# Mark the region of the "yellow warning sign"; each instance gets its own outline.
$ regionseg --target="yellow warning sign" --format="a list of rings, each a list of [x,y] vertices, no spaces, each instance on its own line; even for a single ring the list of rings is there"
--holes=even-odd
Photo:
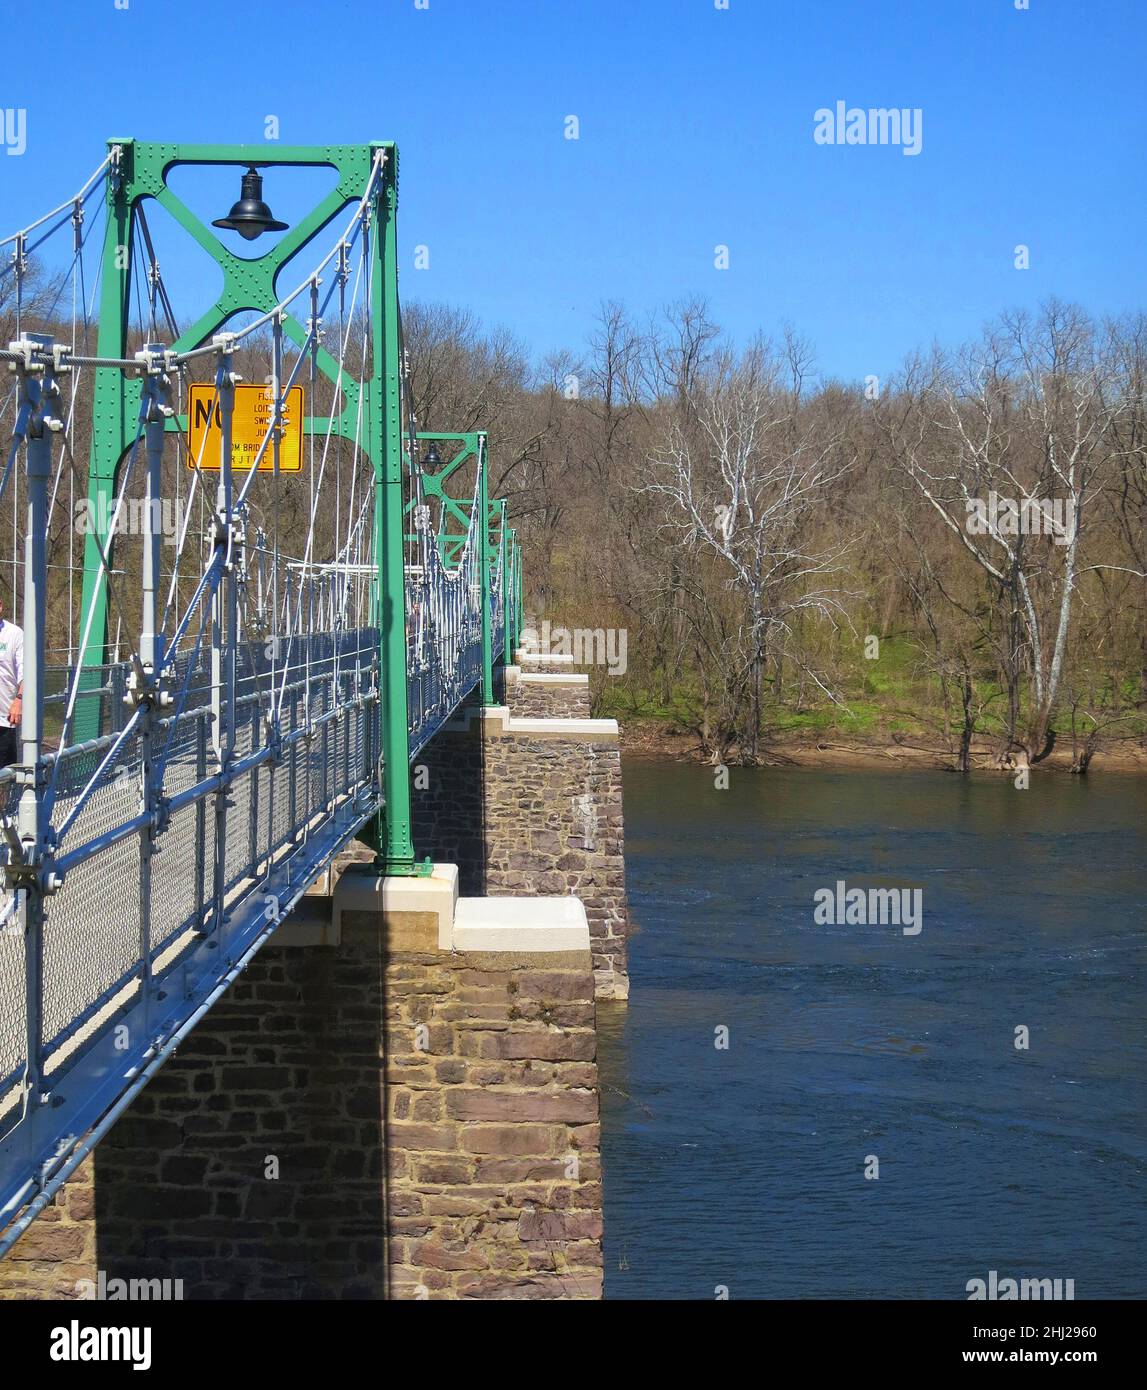
[[[249,471],[257,457],[272,424],[274,396],[269,386],[239,384],[234,387],[235,398],[232,422],[232,469]],[[197,383],[190,386],[188,413],[189,468],[220,469],[222,436],[221,416],[214,383]],[[295,386],[288,392],[283,413],[279,466],[281,472],[299,472],[302,466],[302,441],[304,410],[302,386]],[[268,441],[259,462],[258,471],[274,472],[273,441]]]

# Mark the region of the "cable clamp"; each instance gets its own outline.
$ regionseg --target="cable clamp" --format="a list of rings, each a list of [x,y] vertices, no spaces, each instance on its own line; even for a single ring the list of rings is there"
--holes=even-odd
[[[142,375],[164,375],[170,371],[175,370],[175,353],[169,348],[148,347],[134,353],[134,359],[140,366]]]
[[[18,362],[9,362],[9,372],[22,372],[28,374],[35,374],[43,371],[44,363],[40,355],[43,349],[43,345],[30,339],[25,338],[9,342],[8,351],[19,355],[22,360]]]

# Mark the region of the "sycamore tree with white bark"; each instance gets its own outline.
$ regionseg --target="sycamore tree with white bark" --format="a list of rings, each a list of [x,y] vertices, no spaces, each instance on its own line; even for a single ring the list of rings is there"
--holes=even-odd
[[[805,619],[848,625],[843,560],[851,542],[826,543],[811,521],[853,464],[854,450],[844,423],[822,404],[808,404],[803,387],[812,364],[806,347],[790,334],[779,349],[762,337],[741,354],[726,345],[714,351],[667,412],[661,435],[648,458],[648,478],[641,490],[661,502],[663,519],[660,533],[675,555],[673,599],[681,606],[693,637],[694,668],[702,674],[696,730],[713,763],[729,760],[735,747],[737,759],[750,764],[762,758],[762,711],[767,671],[779,672],[783,660],[793,661],[830,700],[838,699],[801,647],[800,632]]]
[[[1104,567],[1085,564],[1089,522],[1108,473],[1110,431],[1122,407],[1105,338],[1082,311],[1053,301],[1035,316],[1022,312],[1005,315],[973,346],[951,356],[936,351],[927,359],[912,360],[879,414],[890,461],[907,475],[987,586],[1008,710],[1000,763],[1039,763],[1054,747],[1068,645],[1082,575]]]

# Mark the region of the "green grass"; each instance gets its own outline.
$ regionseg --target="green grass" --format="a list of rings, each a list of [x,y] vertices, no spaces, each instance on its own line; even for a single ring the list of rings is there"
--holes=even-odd
[[[882,639],[879,659],[868,662],[857,645],[850,664],[838,663],[833,688],[844,707],[833,702],[805,678],[802,704],[770,700],[771,684],[767,684],[762,719],[763,737],[806,736],[873,743],[894,736],[934,740],[944,728],[944,710],[938,681],[924,669],[918,645],[904,637]],[[608,718],[647,720],[685,729],[695,722],[700,705],[700,691],[695,681],[683,677],[674,687],[669,701],[664,699],[662,682],[643,684],[632,671],[624,684],[596,677],[597,713]],[[977,725],[979,735],[997,736],[1002,732],[1007,709],[1006,694],[993,675],[985,672],[976,675],[976,704],[984,710]],[[1113,731],[1117,738],[1147,736],[1147,710],[1134,712]],[[953,688],[949,716],[951,736],[957,738],[962,715],[957,692]],[[1138,680],[1129,678],[1120,688],[1124,708],[1131,706],[1138,693]],[[1070,740],[1070,713],[1062,709],[1055,722],[1061,740]],[[797,679],[790,669],[783,694],[797,695]],[[1091,725],[1081,719],[1081,738]]]

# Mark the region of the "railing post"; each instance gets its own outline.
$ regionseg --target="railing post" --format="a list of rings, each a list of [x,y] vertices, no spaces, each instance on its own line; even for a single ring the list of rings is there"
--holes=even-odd
[[[514,528],[508,528],[504,533],[503,545],[506,568],[504,607],[504,663],[507,667],[513,664],[514,656],[514,627],[516,623],[516,590],[517,578],[516,535]]]
[[[172,415],[169,378],[164,370],[155,366],[156,358],[164,353],[164,346],[151,344],[146,349],[150,369],[144,388],[145,398],[142,409],[145,426],[145,446],[147,466],[142,575],[140,658],[145,673],[158,680],[164,664],[161,636],[157,629],[162,535],[162,468],[165,422]]]
[[[519,546],[517,554],[516,601],[515,630],[514,639],[515,649],[520,646],[522,632],[524,625],[524,568],[522,552]]]
[[[301,747],[305,751],[305,745],[293,738],[288,755],[288,819],[291,829],[292,842],[297,838],[298,809],[297,804],[297,770]],[[292,690],[290,702],[290,714],[289,733],[294,734],[299,726],[297,693]]]
[[[486,434],[482,432],[479,436],[478,453],[479,481],[478,494],[479,520],[479,560],[481,591],[482,696],[483,705],[493,705],[495,701],[493,678],[493,641],[492,624],[493,570],[490,553],[489,532],[489,507],[487,461],[488,455]]]
[[[219,932],[223,921],[226,881],[226,829],[230,790],[230,770],[235,744],[236,694],[235,683],[235,652],[237,625],[237,594],[234,579],[234,518],[232,512],[232,445],[235,384],[229,340],[225,334],[219,341],[216,378],[221,423],[220,470],[213,527],[214,561],[218,567],[212,602],[212,634],[211,657],[212,685],[212,746],[221,783],[215,794],[214,895],[212,931]]]
[[[514,616],[512,640],[512,650],[516,658],[517,650],[520,644],[520,636],[522,624],[521,609],[522,597],[521,593],[522,575],[522,549],[515,532],[514,549],[514,585],[513,589],[514,605]]]
[[[259,770],[248,772],[247,777],[250,787],[249,806],[250,810],[249,823],[249,864],[257,867],[258,861]],[[251,714],[250,751],[254,752],[258,747],[261,709],[258,697],[254,696],[251,700]],[[273,785],[269,800],[268,814],[273,814]],[[272,771],[274,764],[268,764]]]
[[[117,663],[105,665],[108,706],[106,727],[100,727],[98,731],[107,734],[121,733],[125,723],[127,685],[123,666]],[[78,730],[78,716],[82,699],[77,701],[77,718],[76,726]]]
[[[352,745],[351,732],[352,724],[356,716],[354,705],[350,703],[353,693],[350,687],[350,683],[344,676],[342,679],[347,688],[347,712],[340,721],[342,727],[344,740],[343,777],[343,790],[348,791],[351,785],[351,749]]]
[[[501,498],[498,502],[499,514],[499,551],[498,556],[499,578],[498,596],[499,600],[500,618],[497,640],[496,659],[505,665],[505,645],[509,611],[508,594],[508,550],[507,501]]]
[[[195,802],[196,832],[196,931],[202,931],[204,924],[204,912],[206,899],[205,886],[207,867],[205,859],[206,837],[206,798],[200,795]],[[196,762],[196,784],[200,783],[206,778],[207,770],[208,731],[205,719],[201,713],[195,718]]]
[[[25,355],[18,367],[20,398],[19,411],[28,419],[25,450],[27,479],[24,548],[24,593],[23,597],[24,667],[20,728],[21,760],[15,771],[22,789],[17,814],[18,846],[10,843],[9,883],[21,889],[25,962],[26,1048],[23,1107],[25,1117],[40,1102],[42,1089],[42,1049],[44,898],[55,886],[50,854],[44,854],[49,828],[40,815],[44,778],[41,764],[44,718],[44,676],[47,569],[46,547],[48,486],[52,470],[51,435],[64,427],[54,408],[59,392],[53,368],[53,340],[46,335],[28,335],[13,348]],[[16,872],[12,873],[12,858],[19,860]]]
[[[142,710],[140,729],[140,814],[149,818],[140,836],[139,931],[140,990],[144,1011],[144,1027],[148,1027],[152,989],[152,942],[151,938],[152,860],[160,827],[160,788],[155,779],[154,762],[155,724],[163,697],[162,676],[165,660],[162,636],[158,629],[158,597],[162,535],[162,464],[166,420],[173,414],[170,402],[170,382],[165,370],[155,365],[165,351],[161,344],[149,344],[141,355],[147,370],[141,404],[147,465],[143,534],[141,622],[138,660],[130,676],[130,697]]]

